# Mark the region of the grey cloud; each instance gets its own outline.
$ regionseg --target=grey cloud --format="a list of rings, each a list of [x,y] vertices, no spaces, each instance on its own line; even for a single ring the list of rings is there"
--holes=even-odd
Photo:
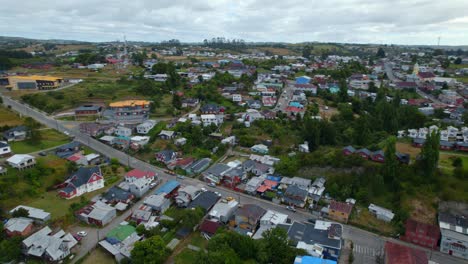
[[[248,41],[287,41],[291,42],[314,41],[391,43],[410,44],[432,44],[437,36],[442,36],[444,44],[468,44],[468,36],[465,32],[468,27],[468,20],[467,16],[468,2],[464,0],[433,1],[429,0],[320,0],[291,0],[287,1],[265,0],[200,0],[196,1],[184,0],[79,0],[56,1],[52,0],[32,0],[20,1],[0,0],[2,15],[0,19],[0,35],[5,35],[41,38],[62,38],[95,41],[115,40],[125,34],[130,40],[158,41],[175,38],[185,41],[201,41],[205,38],[220,36],[231,38],[243,38]]]

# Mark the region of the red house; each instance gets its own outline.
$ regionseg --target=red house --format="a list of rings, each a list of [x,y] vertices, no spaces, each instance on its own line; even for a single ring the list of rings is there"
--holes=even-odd
[[[371,160],[377,162],[383,163],[385,160],[384,152],[381,150],[380,150],[373,152],[371,155]]]
[[[370,151],[367,149],[366,148],[362,148],[362,149],[357,150],[355,153],[361,157],[365,159],[369,159],[371,155],[371,151]]]
[[[405,235],[401,237],[402,240],[418,245],[436,250],[438,246],[437,245],[441,235],[438,227],[436,226],[423,223],[416,221],[412,219],[408,219],[405,226],[406,232],[405,230]]]
[[[355,148],[351,146],[346,146],[348,147],[343,148],[343,155],[348,156],[353,154],[357,151],[356,150]]]
[[[385,247],[385,259],[384,263],[389,264],[428,264],[428,259],[426,254],[424,251],[408,247],[394,243],[390,242],[386,242]]]

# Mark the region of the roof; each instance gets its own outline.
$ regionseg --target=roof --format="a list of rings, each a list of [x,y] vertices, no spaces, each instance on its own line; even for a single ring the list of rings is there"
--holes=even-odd
[[[99,105],[83,105],[78,107],[74,110],[77,111],[100,111],[102,107]]]
[[[152,207],[159,207],[165,203],[168,199],[166,197],[165,199],[166,193],[163,193],[165,192],[154,195],[151,195],[147,197],[144,201],[144,204],[148,205]]]
[[[27,206],[21,205],[20,205],[9,211],[10,214],[12,214],[17,210],[21,208],[22,208],[28,211],[29,215],[28,217],[35,219],[44,220],[48,220],[46,219],[50,218],[50,213],[44,211],[44,210]]]
[[[141,106],[145,106],[150,104],[150,101],[144,100],[126,100],[124,101],[120,101],[112,103],[109,104],[110,107],[126,107]]]
[[[168,194],[170,193],[178,187],[180,186],[180,183],[178,181],[174,180],[171,180],[167,182],[157,190],[156,190],[155,194],[165,193]]]
[[[96,174],[101,175],[100,167],[96,166],[94,167],[81,167],[74,173],[67,178],[71,181],[69,182],[74,185],[76,187],[82,186],[82,185],[87,183],[93,174]]]
[[[266,212],[267,211],[263,208],[255,204],[244,204],[243,206],[238,208],[235,213],[237,215],[250,219],[260,220],[260,219]]]
[[[342,226],[338,224],[334,224],[330,222],[326,222],[325,228],[317,228],[313,224],[305,223],[300,223],[295,221],[293,224],[282,224],[278,225],[278,226],[287,230],[290,239],[297,242],[301,241],[310,244],[319,244],[319,245],[331,248],[341,249],[341,238]]]
[[[25,160],[30,159],[34,159],[34,157],[30,155],[26,154],[16,154],[14,155],[8,159],[7,158],[7,162],[15,164],[18,164],[24,161]]]
[[[218,229],[221,225],[219,222],[216,222],[208,220],[204,220],[202,224],[200,226],[200,231],[203,232],[210,234],[215,234]]]
[[[337,264],[337,262],[333,260],[325,259],[320,258],[311,256],[297,256],[294,261],[294,264]]]
[[[406,233],[411,232],[418,233],[418,237],[421,234],[427,237],[429,237],[436,238],[440,236],[440,231],[438,227],[437,226],[424,223],[412,219],[408,219],[406,222],[405,229],[406,227]]]
[[[437,77],[431,72],[419,72],[418,75],[419,77],[424,78],[432,78]]]
[[[38,75],[30,75],[28,76],[9,76],[9,78],[24,80],[37,80],[54,81],[58,81],[63,79],[59,77],[48,76]]]
[[[222,174],[223,173],[232,168],[230,168],[230,167],[225,164],[220,163],[216,163],[218,164],[215,164],[211,167],[206,170],[203,174],[207,175],[210,174],[217,176],[221,176]]]
[[[197,161],[192,164],[191,169],[193,171],[197,171],[208,165],[212,160],[209,158],[204,158]]]
[[[356,150],[356,153],[363,153],[369,156],[371,155],[371,151],[365,148],[360,148],[362,149]]]
[[[227,216],[232,209],[237,207],[239,203],[235,200],[232,200],[228,202],[221,200],[215,204],[209,213],[209,215],[213,218],[220,218],[223,216]]]
[[[219,199],[218,195],[213,192],[209,191],[205,191],[207,192],[203,192],[199,195],[189,204],[187,208],[193,208],[200,207],[206,210],[207,211],[211,209],[216,203]]]
[[[295,185],[306,186],[310,186],[311,184],[311,179],[307,179],[295,176],[296,177],[291,178],[291,184]]]
[[[121,189],[114,186],[115,187],[111,187],[103,196],[104,199],[108,201],[117,200],[125,201],[131,198],[132,198],[133,195],[131,193]]]
[[[136,228],[130,225],[120,225],[110,231],[106,236],[108,238],[114,238],[120,241],[123,241],[133,233],[136,231]]]
[[[348,214],[348,216],[351,212],[353,207],[351,204],[335,201],[331,201],[330,206],[330,210],[334,210],[338,212],[342,212]]]
[[[10,232],[23,232],[27,227],[33,223],[33,220],[28,218],[22,217],[18,217],[20,218],[12,218],[7,221],[4,226],[4,228],[8,230]]]
[[[146,178],[144,177],[151,178],[157,175],[155,174],[157,173],[150,171],[144,171],[136,169],[134,169],[126,173],[125,177],[142,178]]]
[[[116,209],[111,206],[99,201],[96,202],[96,203],[92,205],[92,211],[86,216],[89,218],[95,219],[98,220],[102,220],[106,218],[108,216],[109,212],[116,211],[114,210]]]
[[[267,210],[265,214],[261,217],[261,221],[264,222],[264,221],[268,221],[270,224],[275,225],[282,223],[286,223],[287,219],[288,219],[288,215],[272,210]]]
[[[460,226],[468,229],[468,204],[466,203],[449,201],[439,202],[439,222],[443,222],[455,226]]]
[[[303,198],[307,197],[308,193],[308,191],[300,188],[298,186],[294,185],[290,185],[286,190],[286,195],[290,195],[294,196],[305,197]]]
[[[378,214],[383,215],[391,219],[394,217],[394,213],[390,210],[376,205],[374,204],[370,204],[368,208],[370,210],[376,211],[377,213]]]
[[[424,251],[390,242],[386,242],[385,247],[385,256],[387,264],[428,264],[428,259],[426,254]]]

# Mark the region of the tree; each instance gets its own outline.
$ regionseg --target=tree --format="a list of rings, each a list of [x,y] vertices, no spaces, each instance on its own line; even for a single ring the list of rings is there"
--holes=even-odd
[[[379,48],[376,54],[376,57],[381,58],[385,58],[386,56],[385,52],[382,47],[379,47]]]
[[[303,250],[299,250],[293,247],[290,242],[286,230],[279,228],[274,228],[266,231],[262,234],[263,238],[262,238],[261,242],[265,251],[267,259],[266,263],[285,263],[283,264],[292,263],[296,255],[305,255]]]
[[[2,254],[0,254],[0,262],[3,263],[9,263],[10,261],[17,262],[14,260],[18,260],[21,255],[21,243],[23,239],[21,236],[18,236],[3,240],[0,243],[0,252],[2,252]]]
[[[302,57],[309,59],[311,55],[311,51],[313,48],[313,46],[306,45],[303,49],[302,52]]]
[[[338,94],[341,102],[346,102],[348,98],[348,89],[347,84],[345,79],[340,79],[339,84],[339,89],[340,89]]]
[[[459,57],[457,57],[454,62],[454,64],[457,64],[458,65],[462,63],[462,59]]]
[[[15,210],[12,215],[12,217],[16,218],[21,217],[29,217],[29,212],[28,210],[23,208],[18,208],[20,209]]]
[[[398,161],[396,157],[396,139],[393,135],[386,140],[386,145],[385,149],[384,154],[385,159],[383,169],[384,181],[388,184],[393,184],[397,182],[396,178],[398,174],[398,165],[399,167]]]
[[[142,241],[136,242],[134,247],[131,253],[131,258],[134,263],[140,263],[157,264],[165,262],[170,253],[169,248],[168,250],[165,243],[160,236],[157,235]]]
[[[177,109],[181,109],[182,105],[182,100],[180,96],[176,94],[173,95],[172,103],[173,107]]]
[[[436,174],[439,158],[440,134],[441,133],[437,131],[433,131],[428,135],[421,151],[420,158],[420,166],[423,172],[425,178],[429,180],[433,179]]]

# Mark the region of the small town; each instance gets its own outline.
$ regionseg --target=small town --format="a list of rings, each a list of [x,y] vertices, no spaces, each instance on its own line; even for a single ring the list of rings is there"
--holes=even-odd
[[[189,14],[187,20],[193,19],[194,32],[187,24],[184,35],[166,30],[161,36],[139,37],[138,28],[127,28],[124,35],[119,29],[103,38],[75,28],[67,35],[28,34],[20,30],[0,35],[0,252],[0,263],[169,263],[184,264],[188,263],[393,264],[451,264],[468,262],[468,46],[451,41],[451,31],[424,42],[412,40],[365,41],[334,38],[330,41],[303,38],[299,41],[268,35],[272,42],[261,42],[263,35],[240,38],[232,31],[198,31],[196,18]],[[255,21],[251,30],[271,30]],[[467,4],[446,3],[456,8],[467,10]],[[214,34],[237,36],[232,38],[208,37]],[[468,29],[465,15],[458,23]],[[249,10],[241,4],[232,4],[241,10]],[[198,4],[197,8],[214,8]],[[11,24],[8,17],[0,20]],[[289,35],[287,28],[280,34]],[[121,3],[120,11],[128,4]]]

